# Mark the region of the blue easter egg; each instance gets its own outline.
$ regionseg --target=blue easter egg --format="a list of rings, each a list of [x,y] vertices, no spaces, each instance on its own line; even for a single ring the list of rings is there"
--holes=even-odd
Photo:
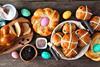
[[[94,52],[100,52],[100,44],[94,44],[93,49]]]
[[[28,9],[24,8],[21,10],[21,14],[25,17],[29,17],[31,14],[31,13]]]
[[[0,20],[0,27],[4,26],[5,24],[6,26],[6,21],[4,20]]]
[[[51,54],[49,52],[45,51],[41,53],[41,57],[44,59],[50,59],[51,58]]]

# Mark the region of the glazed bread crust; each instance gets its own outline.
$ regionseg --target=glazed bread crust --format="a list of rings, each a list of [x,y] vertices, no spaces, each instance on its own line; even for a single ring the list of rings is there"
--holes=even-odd
[[[57,11],[50,8],[46,8],[42,9],[37,9],[34,13],[34,14],[31,19],[31,22],[33,26],[34,31],[41,35],[42,36],[49,36],[52,32],[54,28],[55,28],[59,21],[59,13]],[[48,25],[44,27],[41,25],[41,21],[42,17],[48,17],[49,19],[49,24]]]
[[[94,34],[94,36],[92,38],[92,43],[91,41],[90,47],[85,55],[92,60],[96,61],[100,61],[100,51],[99,53],[95,53],[93,50],[94,43],[95,44],[99,44],[100,46],[100,33],[98,33]]]

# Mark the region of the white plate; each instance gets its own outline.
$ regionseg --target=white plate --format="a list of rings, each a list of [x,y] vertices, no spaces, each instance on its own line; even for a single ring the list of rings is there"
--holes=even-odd
[[[87,51],[89,47],[89,44],[84,47],[82,49],[79,53],[79,55],[78,53],[75,57],[71,58],[67,58],[60,49],[59,49],[55,47],[53,47],[54,45],[52,47],[59,55],[61,58],[61,59],[70,60],[74,60],[78,59],[84,55]],[[82,22],[71,20],[69,20],[67,21],[62,22],[58,25],[57,25],[53,31],[51,36],[51,40],[50,40],[53,45],[52,38],[52,37],[57,31],[61,30],[62,26],[66,23],[72,23],[77,24],[75,25],[81,29],[85,29],[86,31],[85,27],[80,23]]]

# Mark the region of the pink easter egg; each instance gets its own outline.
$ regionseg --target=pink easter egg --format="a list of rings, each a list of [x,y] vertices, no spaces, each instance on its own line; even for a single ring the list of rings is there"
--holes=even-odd
[[[16,59],[19,58],[19,53],[18,55],[17,51],[13,51],[11,54],[12,57]]]
[[[43,26],[47,26],[49,23],[49,18],[47,17],[43,17],[41,20],[41,25]]]

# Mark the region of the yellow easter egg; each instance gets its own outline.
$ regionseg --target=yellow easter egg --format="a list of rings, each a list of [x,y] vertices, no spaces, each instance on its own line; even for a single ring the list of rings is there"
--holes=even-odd
[[[63,18],[65,19],[69,19],[71,17],[72,13],[71,11],[65,11],[63,14]]]

